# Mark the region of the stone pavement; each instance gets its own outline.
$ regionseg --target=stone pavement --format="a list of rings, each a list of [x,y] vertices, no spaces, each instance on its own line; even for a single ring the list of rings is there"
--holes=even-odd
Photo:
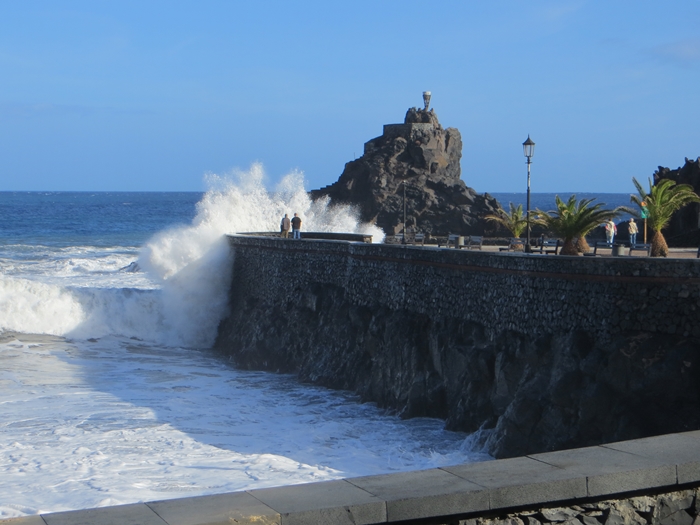
[[[697,258],[698,248],[687,247],[683,248],[669,248],[669,253],[668,258],[680,258],[687,259],[691,258],[693,259]],[[601,257],[610,257],[612,256],[610,248],[599,248],[597,255]],[[499,248],[504,246],[487,245],[482,246],[482,251],[493,252],[499,252]],[[641,251],[636,251],[626,257],[646,257],[645,253]],[[533,255],[541,256],[545,254],[534,253]],[[500,252],[503,253],[523,253],[521,252]]]

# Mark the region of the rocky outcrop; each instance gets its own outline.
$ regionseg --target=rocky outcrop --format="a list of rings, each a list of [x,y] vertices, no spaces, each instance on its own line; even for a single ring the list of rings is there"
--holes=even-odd
[[[675,213],[668,227],[663,231],[669,246],[695,246],[700,244],[700,203],[692,203]],[[685,165],[674,170],[661,166],[654,172],[653,179],[654,184],[663,179],[670,179],[679,184],[687,184],[693,187],[696,194],[700,195],[700,158],[693,160],[685,158]],[[646,181],[640,181],[644,186],[646,190]]]
[[[452,233],[467,235],[484,234],[483,216],[493,212],[499,206],[496,200],[486,194],[479,195],[462,181],[460,164],[462,145],[460,132],[455,128],[442,129],[434,110],[410,108],[407,113],[403,124],[384,125],[384,134],[365,143],[363,156],[346,164],[344,171],[335,184],[310,192],[313,199],[329,197],[332,203],[350,204],[359,208],[361,221],[376,223],[388,236],[400,232],[403,226],[405,200],[407,231],[418,231],[435,235],[445,235]]]

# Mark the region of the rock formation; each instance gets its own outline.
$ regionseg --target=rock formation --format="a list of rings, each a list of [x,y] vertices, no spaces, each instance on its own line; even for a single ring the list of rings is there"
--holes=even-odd
[[[664,232],[667,242],[672,245],[694,246],[700,244],[700,204],[692,203],[675,213],[668,227]],[[653,179],[654,184],[663,179],[670,179],[679,184],[688,184],[692,186],[696,194],[700,195],[700,158],[693,160],[685,158],[685,165],[674,170],[659,165],[658,170],[654,172]],[[646,189],[646,181],[640,181]]]
[[[404,124],[386,124],[382,135],[365,143],[363,156],[347,163],[338,181],[331,185],[311,192],[312,198],[317,199],[328,196],[332,203],[350,204],[359,207],[361,221],[376,223],[388,236],[399,232],[403,229],[405,191],[406,224],[407,230],[442,235],[450,233],[479,235],[484,233],[483,216],[493,212],[499,206],[496,200],[487,194],[479,195],[462,181],[460,164],[462,144],[460,132],[455,128],[442,129],[434,110],[412,108],[407,111]]]

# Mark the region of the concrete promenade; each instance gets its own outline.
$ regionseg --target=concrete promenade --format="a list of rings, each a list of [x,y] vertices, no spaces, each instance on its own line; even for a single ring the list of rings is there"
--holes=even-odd
[[[320,524],[351,524],[410,523],[416,520],[431,524],[458,523],[460,519],[500,515],[516,510],[585,505],[591,502],[650,493],[671,493],[700,485],[700,431],[695,431],[555,452],[420,471],[374,476],[215,495],[48,514],[3,520],[2,525],[129,525]],[[691,514],[684,513],[692,523]]]
[[[669,249],[669,253],[667,259],[673,259],[677,258],[684,259],[697,259],[698,248],[688,247],[675,247]],[[494,245],[483,245],[481,250],[486,252],[509,253],[524,255],[522,252],[501,252],[500,249],[504,246]],[[618,259],[628,257],[632,257],[636,258],[647,257],[646,252],[638,250],[630,254],[628,248],[623,257],[615,257]],[[597,257],[612,257],[612,248],[604,247],[598,249]],[[535,252],[531,255],[540,256],[552,255],[550,254],[542,254]],[[425,247],[429,247],[436,248],[436,245],[425,244]],[[455,249],[451,248],[443,247],[442,249]]]

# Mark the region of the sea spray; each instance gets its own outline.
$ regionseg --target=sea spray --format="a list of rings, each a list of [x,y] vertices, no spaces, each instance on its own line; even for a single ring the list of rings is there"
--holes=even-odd
[[[377,242],[383,240],[383,232],[374,226],[360,224],[354,210],[347,206],[330,206],[328,200],[312,201],[304,188],[303,175],[299,172],[290,173],[270,192],[265,187],[263,166],[255,164],[247,171],[236,171],[227,176],[207,175],[209,189],[195,206],[195,215],[190,224],[167,228],[153,235],[139,250],[137,263],[131,265],[137,246],[117,246],[98,248],[88,246],[56,247],[40,245],[16,248],[23,255],[1,260],[0,271],[0,330],[66,336],[78,339],[98,338],[110,335],[131,337],[170,346],[207,347],[213,345],[219,320],[225,315],[232,257],[225,234],[241,232],[278,231],[281,216],[297,212],[303,219],[302,230],[370,233]]]
[[[297,213],[302,217],[304,230],[331,232],[360,232],[372,234],[375,240],[383,241],[383,234],[377,226],[359,224],[355,211],[350,206],[329,206],[329,200],[312,201],[304,188],[303,174],[294,172],[284,177],[272,193],[264,188],[264,172],[261,164],[254,164],[248,172],[234,171],[229,178],[211,174],[206,177],[210,188],[197,205],[197,214],[190,226],[175,228],[159,233],[147,242],[139,257],[139,265],[162,283],[164,308],[163,312],[166,337],[165,343],[192,346],[211,346],[216,336],[216,328],[225,311],[230,281],[231,256],[224,235],[230,233],[278,231],[281,216]]]
[[[72,293],[58,286],[19,278],[10,277],[0,274],[0,330],[14,331],[28,333],[40,333],[56,335],[63,335],[75,329],[84,319],[84,310]]]

